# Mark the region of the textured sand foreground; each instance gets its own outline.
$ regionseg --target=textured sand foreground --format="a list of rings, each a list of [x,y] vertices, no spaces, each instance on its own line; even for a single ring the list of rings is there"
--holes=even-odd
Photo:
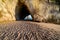
[[[1,24],[0,22],[0,40],[60,40],[60,25],[53,24],[47,23],[40,23],[27,21],[17,21],[15,22],[3,23]]]

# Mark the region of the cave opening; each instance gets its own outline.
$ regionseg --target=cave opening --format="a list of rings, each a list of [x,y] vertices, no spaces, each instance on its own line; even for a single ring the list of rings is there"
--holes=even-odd
[[[32,17],[28,8],[24,3],[23,5],[20,6],[22,7],[17,6],[15,12],[16,12],[15,17],[16,15],[16,20],[32,20]]]

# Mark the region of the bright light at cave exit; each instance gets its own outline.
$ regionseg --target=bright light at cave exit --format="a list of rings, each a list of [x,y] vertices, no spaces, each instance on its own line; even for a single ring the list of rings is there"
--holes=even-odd
[[[32,20],[32,16],[30,15],[29,15],[25,17],[24,20]]]

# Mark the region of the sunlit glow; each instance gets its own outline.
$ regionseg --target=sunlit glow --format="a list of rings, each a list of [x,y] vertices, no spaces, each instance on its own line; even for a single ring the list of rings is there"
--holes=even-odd
[[[32,20],[32,16],[30,15],[29,15],[25,17],[24,20]]]

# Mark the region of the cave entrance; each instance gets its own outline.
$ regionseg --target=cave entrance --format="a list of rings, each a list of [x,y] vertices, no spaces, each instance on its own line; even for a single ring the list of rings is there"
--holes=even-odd
[[[22,5],[20,6],[22,7],[18,7],[17,5],[16,9],[16,13],[17,17],[16,15],[16,20],[32,20],[32,17],[29,11],[29,10],[25,4],[24,4]]]

